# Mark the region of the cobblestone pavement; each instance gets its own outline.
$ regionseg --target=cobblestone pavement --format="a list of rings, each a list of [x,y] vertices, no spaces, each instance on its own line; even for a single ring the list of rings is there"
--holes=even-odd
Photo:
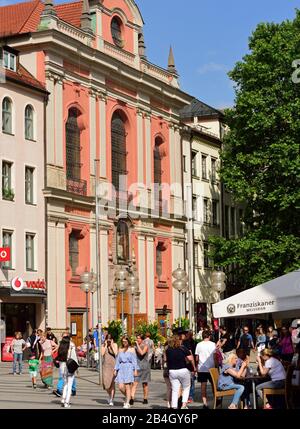
[[[52,392],[44,388],[39,378],[37,390],[33,390],[28,371],[28,365],[24,363],[24,373],[21,375],[12,375],[12,363],[0,363],[0,409],[55,409],[60,408],[60,399],[55,396]],[[98,373],[93,369],[88,369],[81,367],[77,378],[77,395],[71,398],[71,404],[73,409],[108,409],[107,398],[107,394],[98,383]],[[143,396],[141,386],[139,385],[136,396],[136,402],[132,408],[147,409],[159,409],[166,408],[166,389],[161,370],[152,370],[152,380],[150,384],[149,395],[149,405],[142,405]],[[195,402],[188,407],[192,409],[198,409],[203,407],[200,401],[200,384],[196,382],[196,391]],[[123,408],[123,398],[117,387],[117,389],[114,408]],[[212,398],[211,387],[208,384],[208,397],[211,404]],[[54,380],[55,386],[58,378],[58,371],[55,367],[54,372]],[[224,401],[224,408],[228,406],[227,401]]]

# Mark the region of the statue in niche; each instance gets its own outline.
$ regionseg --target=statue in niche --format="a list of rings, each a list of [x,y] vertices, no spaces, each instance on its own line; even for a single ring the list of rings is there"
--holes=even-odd
[[[126,221],[122,220],[118,222],[117,231],[117,260],[118,264],[127,264],[129,259],[129,230]]]

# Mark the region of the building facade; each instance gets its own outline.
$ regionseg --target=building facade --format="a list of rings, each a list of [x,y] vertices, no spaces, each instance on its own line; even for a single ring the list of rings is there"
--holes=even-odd
[[[182,175],[182,159],[179,111],[193,99],[180,90],[172,52],[170,51],[168,69],[163,69],[147,61],[143,33],[143,19],[135,2],[131,0],[94,0],[55,5],[49,0],[42,2],[35,0],[24,4],[17,12],[17,5],[1,8],[5,24],[1,34],[6,35],[11,46],[20,51],[20,59],[33,76],[46,86],[49,96],[46,111],[46,181],[44,192],[47,216],[47,244],[48,324],[57,331],[71,325],[75,341],[79,344],[85,335],[86,317],[90,326],[95,326],[97,319],[97,293],[88,296],[88,311],[86,311],[86,295],[80,288],[80,274],[85,270],[96,270],[95,185],[97,175],[100,214],[99,225],[102,320],[104,324],[121,316],[121,298],[114,290],[115,273],[118,266],[129,266],[137,272],[139,279],[139,295],[135,297],[135,317],[159,321],[165,334],[166,320],[172,321],[179,314],[178,295],[172,291],[172,270],[185,263],[185,223],[183,207]],[[128,326],[131,326],[131,296],[127,291],[125,298],[125,315]],[[18,13],[18,23],[13,18]]]
[[[45,319],[46,288],[45,253],[45,208],[43,192],[44,184],[44,112],[47,95],[45,87],[24,68],[17,51],[5,45],[1,49],[1,67],[0,100],[1,113],[0,118],[0,164],[1,174],[0,207],[0,247],[10,248],[10,259],[0,263],[0,305],[1,319],[5,321],[6,336],[14,336],[16,330],[28,335],[33,327],[44,327]]]

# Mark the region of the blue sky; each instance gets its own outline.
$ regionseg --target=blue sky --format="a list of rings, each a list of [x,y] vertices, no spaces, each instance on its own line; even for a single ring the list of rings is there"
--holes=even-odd
[[[234,93],[232,83],[227,76],[227,72],[232,69],[236,61],[241,60],[247,51],[249,36],[259,22],[273,21],[278,22],[295,17],[295,7],[300,8],[300,0],[187,0],[183,2],[179,0],[136,0],[145,21],[145,38],[148,60],[166,68],[170,44],[172,44],[174,52],[177,69],[180,75],[181,88],[192,95],[213,106],[219,108],[227,107],[233,105],[234,99]],[[0,0],[0,5],[20,2],[25,0]],[[57,3],[64,2],[71,0],[56,0]]]

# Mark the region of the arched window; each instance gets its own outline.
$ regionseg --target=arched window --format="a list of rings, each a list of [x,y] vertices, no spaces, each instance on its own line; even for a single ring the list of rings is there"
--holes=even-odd
[[[78,125],[78,117],[81,113],[76,109],[72,107],[69,111],[68,119],[66,123],[66,171],[68,180],[80,180],[81,176],[81,160],[80,153],[81,149],[80,142],[80,129]]]
[[[25,109],[25,139],[32,140],[34,139],[34,110],[32,106],[31,105],[27,105]]]
[[[121,20],[117,17],[115,16],[111,21],[111,30],[112,38],[116,46],[123,48],[124,46],[124,42],[122,36],[122,24]]]
[[[162,142],[161,138],[157,137],[155,140],[155,144],[153,153],[154,169],[154,180],[155,190],[154,195],[156,208],[156,212],[158,209],[160,216],[162,213],[162,190],[161,186],[162,182],[162,161],[161,146]]]
[[[114,187],[117,192],[122,191],[126,191],[126,181],[124,177],[122,178],[121,176],[127,176],[126,161],[126,135],[125,124],[120,114],[116,112],[113,116],[112,120],[111,129],[111,145],[112,179],[112,183]]]
[[[2,105],[2,132],[10,134],[12,134],[12,101],[7,97],[6,96],[3,100]]]
[[[120,264],[127,264],[129,260],[129,230],[127,222],[125,220],[121,220],[118,222],[117,229],[117,263]]]

